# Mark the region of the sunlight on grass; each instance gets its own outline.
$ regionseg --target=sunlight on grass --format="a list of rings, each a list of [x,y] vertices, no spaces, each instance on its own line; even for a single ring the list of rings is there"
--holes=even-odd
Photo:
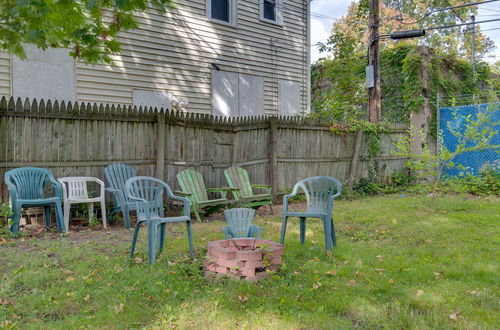
[[[288,224],[283,268],[258,284],[225,279],[206,280],[201,269],[207,242],[223,238],[222,227],[225,222],[194,223],[193,228],[197,259],[189,260],[185,225],[169,226],[165,250],[153,266],[147,264],[147,230],[141,230],[135,259],[127,257],[133,232],[116,226],[109,230],[71,232],[67,234],[47,233],[38,238],[8,239],[0,248],[0,269],[2,276],[0,287],[0,325],[7,328],[157,328],[319,329],[342,328],[499,328],[499,274],[498,253],[500,231],[498,225],[498,199],[484,198],[441,197],[433,201],[427,197],[411,197],[385,196],[336,203],[334,218],[337,231],[338,245],[330,257],[325,254],[323,229],[320,221],[312,220],[307,223],[306,245],[299,245],[299,220],[291,219]],[[278,241],[282,219],[277,215],[258,217],[255,222],[265,228],[264,237]]]

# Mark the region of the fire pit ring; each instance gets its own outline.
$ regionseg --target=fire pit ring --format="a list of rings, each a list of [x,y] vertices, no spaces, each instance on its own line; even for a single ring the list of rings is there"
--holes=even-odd
[[[223,275],[239,279],[244,279],[250,281],[256,281],[269,275],[268,270],[276,270],[282,261],[283,245],[276,242],[263,239],[245,238],[240,238],[236,239],[232,239],[209,242],[207,256],[204,262],[204,269],[206,278],[212,278],[217,275]]]

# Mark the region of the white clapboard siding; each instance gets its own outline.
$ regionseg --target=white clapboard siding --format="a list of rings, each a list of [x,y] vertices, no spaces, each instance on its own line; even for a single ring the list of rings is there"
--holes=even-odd
[[[10,57],[9,53],[4,51],[0,51],[0,97],[3,96],[10,96],[11,89],[10,76]]]
[[[301,85],[300,99],[302,111],[306,111],[307,79],[307,24],[307,12],[308,0],[283,0],[283,26],[260,21],[260,0],[238,1],[237,20],[237,27],[212,22],[206,16],[206,0],[177,0],[175,9],[168,10],[162,14],[153,9],[137,14],[137,18],[140,25],[138,29],[121,33],[120,38],[122,45],[121,53],[114,57],[115,65],[89,65],[77,60],[76,67],[76,95],[78,101],[123,104],[133,104],[132,93],[133,89],[158,90],[170,93],[174,98],[188,101],[187,111],[211,113],[212,95],[212,64],[219,66],[221,70],[264,78],[264,113],[275,114],[279,111],[279,95],[278,88],[280,80],[294,81]],[[8,53],[0,52],[0,95],[10,96],[10,65]],[[107,18],[112,19],[107,12]]]

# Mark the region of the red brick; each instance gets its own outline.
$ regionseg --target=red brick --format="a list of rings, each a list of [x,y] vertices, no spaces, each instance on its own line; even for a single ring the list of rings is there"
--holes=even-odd
[[[255,268],[248,268],[246,267],[242,269],[242,275],[246,277],[254,277],[255,275]]]
[[[243,267],[243,265],[244,265],[242,261],[238,261],[237,259],[233,259],[227,260],[220,258],[219,257],[216,263],[221,266],[232,268],[239,267]]]
[[[253,261],[249,261],[245,262],[245,268],[257,268],[264,267],[264,264],[262,260],[251,260]]]
[[[212,248],[218,247],[222,247],[224,248],[228,246],[229,242],[228,240],[219,240],[217,241],[213,241],[208,243],[208,249],[210,250]]]
[[[217,266],[217,273],[222,274],[228,274],[230,273],[230,269],[226,267],[221,266]]]
[[[245,260],[249,261],[256,260],[262,260],[262,251],[258,250],[248,250],[244,251],[238,251],[236,257],[240,260]]]
[[[235,251],[231,251],[227,249],[219,247],[215,247],[217,248],[214,248],[210,251],[213,256],[224,259],[233,259],[236,257],[236,253]]]

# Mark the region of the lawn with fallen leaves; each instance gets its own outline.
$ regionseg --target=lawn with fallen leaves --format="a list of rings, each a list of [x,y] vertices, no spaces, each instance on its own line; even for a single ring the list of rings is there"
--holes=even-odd
[[[197,259],[189,260],[184,226],[170,226],[166,242],[166,249],[153,266],[147,265],[146,230],[142,232],[135,259],[127,257],[133,232],[115,225],[108,229],[88,229],[61,234],[46,232],[31,237],[28,232],[16,239],[0,237],[0,327],[34,329],[103,328],[107,329],[130,328],[268,329],[397,328],[437,328],[500,329],[499,265],[500,237],[500,198],[474,198],[455,196],[441,196],[434,199],[426,196],[386,196],[336,202],[334,213],[338,245],[329,256],[325,253],[322,228],[317,220],[308,221],[306,245],[300,246],[298,219],[289,221],[282,269],[259,283],[252,283],[227,279],[206,280],[201,269],[207,241],[224,238],[220,229],[224,224],[220,215],[193,227]],[[279,206],[277,215],[271,216],[262,208],[254,222],[265,228],[264,238],[278,240],[281,222]]]

